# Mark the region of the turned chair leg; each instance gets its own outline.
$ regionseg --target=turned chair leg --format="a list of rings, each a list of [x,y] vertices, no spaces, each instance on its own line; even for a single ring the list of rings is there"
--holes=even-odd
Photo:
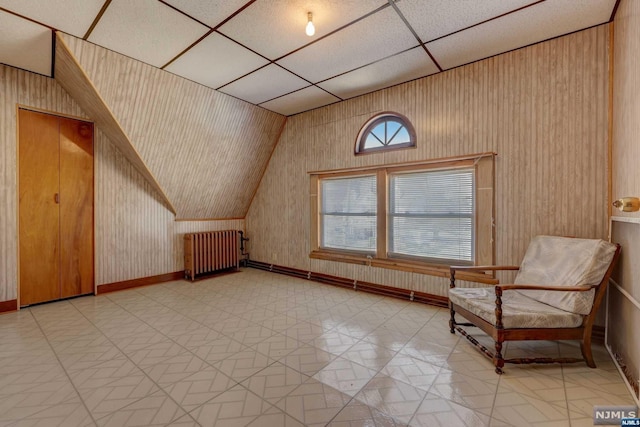
[[[495,348],[496,352],[494,356],[494,364],[496,367],[495,371],[498,375],[503,373],[504,360],[502,354],[502,346],[503,346],[502,342],[496,340],[495,344]]]
[[[450,329],[450,333],[455,334],[455,311],[451,305],[450,310],[450,318],[449,323]]]

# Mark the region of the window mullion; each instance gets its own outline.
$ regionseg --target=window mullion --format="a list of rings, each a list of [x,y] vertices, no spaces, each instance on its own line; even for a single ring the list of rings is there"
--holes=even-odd
[[[388,230],[387,222],[388,200],[388,181],[386,169],[382,169],[377,172],[377,258],[387,258],[388,249],[387,248],[387,235],[388,237],[387,228]]]

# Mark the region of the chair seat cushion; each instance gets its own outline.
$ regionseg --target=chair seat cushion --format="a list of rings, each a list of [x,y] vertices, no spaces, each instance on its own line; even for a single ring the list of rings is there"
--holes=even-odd
[[[502,300],[503,320],[504,329],[521,328],[568,328],[581,326],[583,319],[582,315],[565,311],[543,303],[528,297],[516,291],[508,290],[503,292]],[[496,321],[495,310],[495,290],[491,288],[454,288],[449,290],[449,299],[455,304],[467,310],[485,320],[495,325]]]

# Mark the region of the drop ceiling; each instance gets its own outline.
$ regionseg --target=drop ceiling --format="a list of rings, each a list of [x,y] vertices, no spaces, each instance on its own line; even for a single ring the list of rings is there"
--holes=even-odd
[[[0,63],[52,77],[55,30],[67,33],[283,115],[291,115],[456,67],[498,54],[610,21],[615,10],[616,0],[380,0],[19,0],[0,0]],[[308,12],[312,12],[316,33],[311,38],[304,33]]]

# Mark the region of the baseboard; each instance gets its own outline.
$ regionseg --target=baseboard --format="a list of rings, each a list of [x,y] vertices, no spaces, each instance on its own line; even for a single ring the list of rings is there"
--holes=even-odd
[[[604,326],[594,325],[592,329],[592,342],[600,344],[605,344],[605,328]]]
[[[448,298],[423,292],[412,291],[408,289],[392,287],[368,282],[360,281],[308,271],[256,261],[248,260],[246,266],[258,269],[292,276],[310,280],[317,282],[364,292],[393,297],[423,303],[440,307],[448,307]]]
[[[18,309],[17,300],[18,299],[14,299],[12,300],[0,302],[0,313],[3,313],[15,311]]]
[[[184,278],[184,271],[178,271],[176,272],[153,276],[140,278],[118,282],[100,285],[97,288],[97,294],[101,294],[123,290],[138,287],[151,285],[166,282],[178,280]]]

